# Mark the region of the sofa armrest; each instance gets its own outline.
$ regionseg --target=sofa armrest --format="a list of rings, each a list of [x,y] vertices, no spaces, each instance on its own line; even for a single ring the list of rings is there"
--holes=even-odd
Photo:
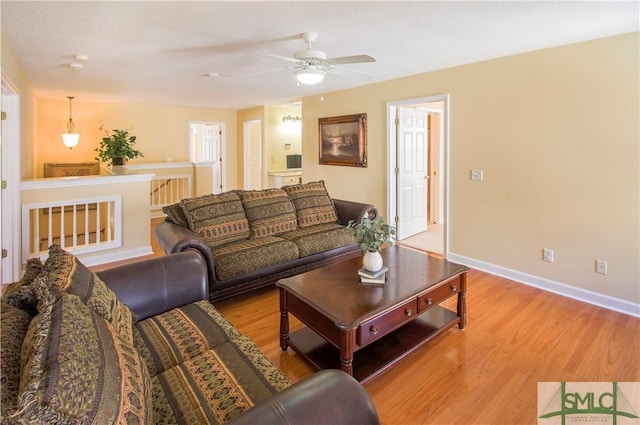
[[[136,320],[141,320],[196,301],[208,299],[208,285],[206,265],[202,257],[198,252],[190,250],[181,253],[139,261],[103,270],[96,273],[114,292],[119,300],[128,306],[136,315]]]
[[[166,254],[172,254],[190,249],[194,249],[200,253],[204,259],[207,265],[207,276],[211,286],[215,281],[215,276],[213,275],[214,265],[214,260],[210,248],[200,237],[190,230],[184,227],[166,220],[156,226],[154,232],[157,241]]]
[[[276,394],[271,398],[251,408],[229,421],[228,425],[281,424],[315,425],[320,424],[342,425],[369,424],[375,425],[379,423],[379,418],[371,400],[364,388],[353,378],[341,371],[333,369],[321,371]]]
[[[361,222],[364,216],[368,214],[369,218],[373,219],[379,215],[376,207],[370,204],[369,204],[337,199],[333,199],[333,202],[336,208],[341,225],[347,225],[350,220],[354,220],[356,222]]]

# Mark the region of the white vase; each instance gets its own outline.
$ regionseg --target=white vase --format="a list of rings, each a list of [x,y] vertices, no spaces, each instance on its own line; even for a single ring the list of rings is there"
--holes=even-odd
[[[363,265],[365,269],[372,272],[376,272],[380,270],[383,266],[383,260],[381,255],[379,251],[369,252],[371,251],[366,251],[363,257]]]

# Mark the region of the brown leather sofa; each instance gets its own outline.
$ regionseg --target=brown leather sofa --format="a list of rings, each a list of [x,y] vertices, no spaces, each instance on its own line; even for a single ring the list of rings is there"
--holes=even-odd
[[[216,256],[212,253],[212,249],[203,239],[187,227],[177,224],[169,218],[155,226],[155,237],[165,253],[171,254],[183,251],[187,249],[194,249],[200,252],[206,260],[209,280],[210,299],[214,301],[227,298],[271,284],[282,278],[290,277],[328,264],[361,255],[363,254],[355,241],[350,240],[340,246],[275,264],[271,266],[228,278],[220,278],[217,268]],[[336,223],[342,226],[346,226],[350,220],[361,221],[366,213],[371,218],[375,218],[379,212],[373,205],[337,199],[331,199],[338,219]],[[243,191],[233,191],[242,195]]]
[[[2,373],[3,391],[0,423],[19,423],[36,420],[52,423],[48,418],[63,418],[74,423],[94,423],[90,418],[99,418],[101,423],[117,423],[125,414],[128,423],[176,423],[181,425],[230,424],[379,424],[377,413],[367,393],[357,381],[339,370],[321,371],[293,385],[259,350],[251,340],[237,331],[207,300],[209,294],[206,263],[200,254],[192,250],[115,267],[93,274],[71,255],[58,249],[52,265],[32,263],[38,270],[5,293],[2,300]],[[106,325],[102,316],[105,305],[130,310],[132,314],[118,316],[120,321],[128,318],[133,340],[127,340],[115,328],[115,315],[109,318],[114,326]],[[31,337],[45,342],[34,348],[45,361],[28,362],[26,367],[44,370],[37,373],[20,371],[20,348]],[[78,371],[78,367],[89,367],[92,372],[84,375],[83,385],[79,387],[63,381],[76,375],[54,371]],[[48,311],[43,301],[37,301],[37,311],[32,295],[49,292],[57,294],[55,303]],[[25,392],[19,395],[17,381],[25,377],[43,382]],[[104,360],[95,359],[96,366],[91,366],[82,357],[91,359],[94,352],[104,353]],[[30,331],[39,326],[45,336],[52,329],[52,339]],[[86,345],[94,333],[100,342],[93,345]],[[79,392],[57,391],[68,386],[83,391]],[[82,323],[84,331],[76,337],[78,323]],[[42,328],[41,320],[50,320],[52,324]],[[120,361],[128,372],[118,373]],[[122,392],[114,391],[120,381]]]

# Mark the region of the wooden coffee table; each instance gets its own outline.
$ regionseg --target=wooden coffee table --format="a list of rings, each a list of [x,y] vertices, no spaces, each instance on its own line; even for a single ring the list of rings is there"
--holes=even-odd
[[[360,283],[357,271],[363,263],[360,256],[279,281],[281,318],[280,329],[280,343],[283,351],[290,347],[314,366],[320,369],[339,368],[363,382],[375,376],[403,357],[456,324],[463,330],[466,323],[466,267],[407,248],[396,245],[382,251],[384,263],[388,268],[384,287],[365,286]],[[289,312],[307,326],[289,334]],[[457,294],[457,311],[453,312],[438,304]]]

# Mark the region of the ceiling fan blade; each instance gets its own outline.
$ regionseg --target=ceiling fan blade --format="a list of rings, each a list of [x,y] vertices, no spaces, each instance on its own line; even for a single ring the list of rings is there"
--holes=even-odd
[[[344,64],[359,63],[376,62],[375,58],[367,55],[356,55],[354,56],[350,56],[331,58],[326,59],[326,62],[330,65],[337,65]]]
[[[293,66],[286,66],[288,67],[284,67],[266,70],[258,71],[250,73],[238,75],[235,76],[235,78],[243,78],[257,75],[270,73],[273,72],[285,70],[293,68]]]
[[[342,71],[343,74],[350,73],[357,73],[372,77],[374,76],[374,74],[350,68],[348,68],[337,66],[333,66],[329,69],[332,71],[339,70],[337,71]]]
[[[287,61],[292,62],[299,64],[304,64],[304,61],[290,57],[283,56],[279,55],[268,54],[264,54],[260,56],[266,57],[270,57]]]

